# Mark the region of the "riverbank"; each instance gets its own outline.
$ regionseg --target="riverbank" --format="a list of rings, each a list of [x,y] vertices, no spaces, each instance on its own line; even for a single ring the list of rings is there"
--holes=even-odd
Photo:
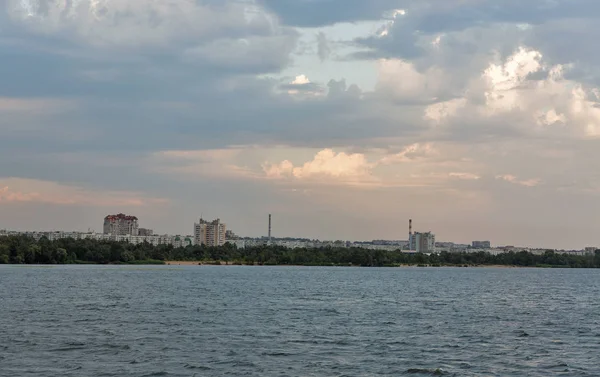
[[[565,266],[528,266],[506,265],[458,265],[460,264],[453,265],[449,264],[445,265],[430,265],[408,264],[404,264],[385,266],[370,266],[348,265],[301,265],[297,264],[295,265],[283,264],[275,265],[253,264],[245,264],[237,262],[211,261],[165,261],[163,264],[173,266],[255,266],[259,267],[264,266],[293,267],[363,267],[370,267],[375,268],[379,267],[398,268],[432,268],[439,267],[466,268],[570,268]]]

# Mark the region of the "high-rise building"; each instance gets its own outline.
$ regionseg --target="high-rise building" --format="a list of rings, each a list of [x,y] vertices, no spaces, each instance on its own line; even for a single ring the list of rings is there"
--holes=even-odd
[[[194,240],[196,245],[221,246],[225,244],[226,240],[226,224],[222,223],[219,219],[209,222],[202,219],[201,218],[199,222],[194,224]]]
[[[130,216],[121,213],[116,215],[109,215],[104,218],[103,232],[104,234],[119,235],[131,235],[138,236],[138,218],[134,216]]]
[[[230,230],[226,230],[226,232],[225,236],[227,241],[232,240],[239,240],[240,238],[239,236],[232,231]]]
[[[430,232],[422,233],[416,232],[412,234],[411,241],[410,250],[412,250],[421,253],[435,253],[435,235]]]
[[[474,241],[472,242],[472,246],[473,248],[482,249],[489,249],[491,248],[491,244],[490,241]]]
[[[138,230],[138,235],[141,236],[151,236],[153,235],[153,231],[152,229],[140,228]]]

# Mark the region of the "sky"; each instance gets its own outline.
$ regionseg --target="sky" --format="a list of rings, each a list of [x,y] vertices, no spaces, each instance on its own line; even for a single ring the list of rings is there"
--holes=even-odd
[[[244,236],[266,235],[268,213],[273,215],[273,235],[342,240],[407,239],[409,217],[416,231],[433,231],[439,241],[465,242],[489,239],[493,245],[570,248],[600,245],[600,51],[595,46],[600,34],[600,2],[594,0],[21,0],[0,0],[0,230],[101,230],[104,215],[121,212],[138,216],[140,225],[162,234],[191,234],[197,218],[222,219],[232,231]]]

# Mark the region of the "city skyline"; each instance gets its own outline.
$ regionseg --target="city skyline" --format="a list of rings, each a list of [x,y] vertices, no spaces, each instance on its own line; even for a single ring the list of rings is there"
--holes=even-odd
[[[489,240],[458,241],[449,239],[443,240],[437,240],[433,231],[418,231],[413,228],[413,220],[409,218],[407,238],[358,239],[324,238],[312,237],[304,235],[277,235],[272,238],[272,214],[268,214],[267,221],[267,234],[253,235],[244,234],[240,235],[227,227],[226,223],[219,218],[209,221],[200,216],[199,222],[194,222],[193,232],[156,232],[152,229],[139,227],[137,216],[121,213],[104,216],[103,232],[96,232],[94,228],[89,228],[85,231],[81,230],[33,229],[12,229],[0,228],[0,233],[6,231],[15,231],[28,234],[55,233],[75,234],[73,233],[105,235],[98,239],[120,239],[119,236],[132,236],[140,243],[144,236],[157,240],[167,237],[173,238],[178,237],[187,237],[193,240],[194,244],[200,244],[212,246],[221,246],[230,241],[240,239],[249,239],[266,241],[291,239],[302,240],[311,240],[325,242],[340,242],[357,244],[361,243],[375,245],[385,244],[406,246],[406,250],[426,253],[435,251],[436,245],[453,245],[461,248],[488,249],[502,249],[507,248],[540,250],[544,249],[561,250],[581,250],[595,248],[595,246],[586,246],[582,248],[563,248],[535,245],[519,245],[499,242],[495,244]],[[230,239],[228,235],[235,237]]]
[[[600,245],[600,174],[600,55],[592,48],[598,28],[600,2],[557,0],[506,1],[498,8],[497,1],[429,0],[273,0],[171,1],[167,7],[159,1],[113,1],[6,0],[0,6],[0,228],[85,230],[108,213],[135,213],[148,227],[169,234],[182,233],[199,214],[224,220],[237,234],[266,235],[265,215],[273,213],[273,236],[368,240],[406,238],[405,219],[419,219],[415,231],[434,231],[436,239],[468,243],[480,239],[504,244],[569,249]]]

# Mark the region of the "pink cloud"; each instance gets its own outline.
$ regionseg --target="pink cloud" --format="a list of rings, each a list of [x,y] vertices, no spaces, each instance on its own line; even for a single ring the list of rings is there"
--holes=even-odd
[[[46,98],[22,99],[18,98],[0,97],[0,113],[7,112],[13,112],[33,114],[37,114],[41,112],[47,114],[50,112],[54,113],[67,111],[74,108],[76,106],[75,101]]]
[[[109,206],[138,207],[149,205],[158,205],[168,203],[167,199],[149,197],[142,193],[126,191],[103,191],[73,186],[65,185],[55,182],[30,179],[14,178],[0,178],[0,204],[29,202],[55,204],[56,205],[81,205],[107,207]]]
[[[504,175],[500,175],[496,176],[496,179],[505,181],[511,183],[528,187],[534,187],[540,184],[540,179],[535,178],[537,179],[520,180],[515,176],[510,174],[506,174]]]

